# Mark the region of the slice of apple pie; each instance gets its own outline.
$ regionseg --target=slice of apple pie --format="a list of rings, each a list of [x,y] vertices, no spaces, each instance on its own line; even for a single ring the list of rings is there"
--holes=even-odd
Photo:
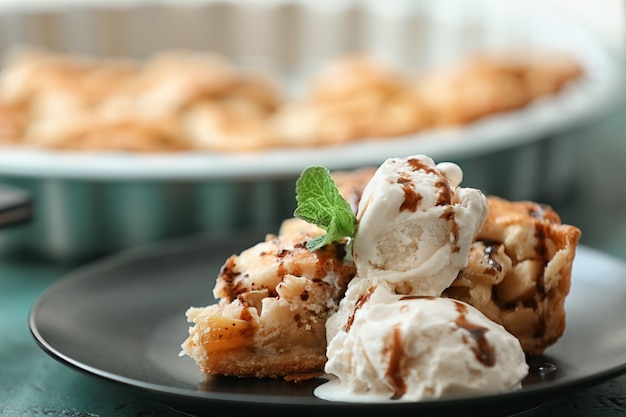
[[[346,256],[345,244],[331,244],[316,252],[308,251],[305,243],[313,237],[305,231],[282,235],[268,235],[265,241],[229,258],[221,269],[213,292],[219,303],[203,308],[190,308],[187,313],[188,319],[195,324],[182,347],[184,353],[194,358],[204,373],[248,377],[281,377],[298,380],[314,376],[322,372],[326,357],[326,336],[325,325],[327,316],[337,305],[355,271],[354,264]]]
[[[581,231],[574,226],[562,224],[559,215],[550,207],[530,201],[511,202],[491,195],[488,199],[489,208],[487,220],[472,245],[467,266],[463,268],[451,286],[444,292],[446,296],[468,302],[473,305],[494,321],[502,325],[519,339],[524,351],[529,354],[540,354],[562,336],[565,328],[565,300],[570,290],[572,266]]]

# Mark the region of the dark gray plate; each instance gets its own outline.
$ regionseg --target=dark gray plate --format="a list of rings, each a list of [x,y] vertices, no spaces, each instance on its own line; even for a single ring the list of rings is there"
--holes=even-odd
[[[184,313],[189,306],[203,306],[214,302],[211,292],[217,272],[227,257],[261,240],[262,236],[251,236],[246,238],[216,239],[185,239],[129,251],[82,268],[56,283],[43,294],[33,307],[30,316],[30,328],[39,345],[53,357],[80,370],[129,387],[182,411],[194,414],[216,413],[222,408],[233,414],[248,411],[330,415],[349,412],[429,413],[440,412],[446,415],[471,415],[473,411],[482,415],[515,413],[530,409],[568,392],[601,382],[626,372],[626,264],[584,246],[579,247],[574,267],[572,288],[566,304],[568,321],[565,335],[542,356],[529,359],[532,371],[518,392],[412,403],[384,404],[348,404],[323,401],[313,396],[313,389],[325,379],[316,379],[298,384],[275,380],[257,380],[205,377],[190,358],[177,356],[188,329]]]

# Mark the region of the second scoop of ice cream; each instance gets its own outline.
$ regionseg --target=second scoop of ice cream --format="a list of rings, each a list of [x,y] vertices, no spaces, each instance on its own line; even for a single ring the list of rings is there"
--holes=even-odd
[[[362,393],[372,398],[414,401],[433,399],[456,394],[501,392],[518,388],[529,370],[519,341],[501,326],[490,320],[469,304],[448,298],[396,295],[385,283],[370,288],[350,320],[348,328],[338,333],[329,344],[326,371],[337,376],[341,384],[320,387],[334,399],[363,401]],[[323,391],[319,396],[326,397]]]
[[[486,218],[488,207],[485,195],[477,189],[459,187],[463,174],[460,167],[452,163],[435,164],[431,158],[421,155],[404,158],[390,158],[381,165],[365,188],[357,212],[358,227],[353,243],[353,253],[359,278],[380,279],[404,287],[403,292],[409,294],[439,296],[452,282],[461,268],[466,264],[469,248],[476,233],[482,226]]]

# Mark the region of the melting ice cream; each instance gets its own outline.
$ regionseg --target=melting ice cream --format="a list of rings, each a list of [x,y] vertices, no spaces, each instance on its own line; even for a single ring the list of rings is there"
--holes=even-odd
[[[316,392],[318,396],[329,399],[350,399],[337,393],[356,395],[359,401],[364,401],[363,394],[372,399],[420,400],[467,392],[490,392],[517,389],[528,370],[524,353],[517,339],[470,305],[440,296],[466,264],[472,240],[486,219],[488,207],[485,196],[477,189],[459,187],[463,174],[460,167],[451,163],[437,164],[430,158],[419,155],[406,158],[390,158],[381,165],[365,188],[357,210],[358,227],[352,245],[357,274],[350,283],[337,312],[330,316],[326,324],[328,342],[326,371],[338,378],[334,382],[320,386]]]
[[[407,158],[391,158],[381,165],[365,188],[357,212],[358,228],[353,243],[353,252],[359,277],[383,280],[406,287],[405,292],[414,294],[439,296],[453,282],[459,270],[466,264],[470,246],[475,235],[486,219],[488,207],[486,198],[479,190],[459,187],[463,175],[459,166],[449,163],[435,165],[432,159],[425,156],[415,156]]]
[[[341,331],[330,342],[327,353],[329,358],[325,370],[339,379],[333,383],[319,387],[317,394],[326,399],[363,401],[364,397],[381,400],[390,399],[405,401],[417,401],[473,393],[494,393],[518,388],[529,370],[518,340],[501,326],[489,319],[472,306],[457,300],[442,297],[399,295],[383,283],[371,288],[367,299],[355,312],[346,331]]]

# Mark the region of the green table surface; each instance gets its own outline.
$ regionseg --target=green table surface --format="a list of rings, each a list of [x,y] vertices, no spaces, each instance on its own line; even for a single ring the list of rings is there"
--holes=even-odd
[[[29,330],[27,321],[30,308],[47,287],[74,268],[32,259],[0,256],[0,415],[32,417],[47,416],[69,416],[84,417],[107,416],[137,417],[148,416],[177,416],[181,414],[125,388],[80,372],[58,362],[39,348]],[[626,108],[597,127],[584,133],[589,139],[580,148],[579,188],[575,198],[556,208],[564,222],[578,225],[583,231],[582,244],[598,248],[616,257],[626,259],[626,173],[624,169],[626,156]],[[626,416],[626,375],[556,399],[523,415],[531,417],[558,416]]]

